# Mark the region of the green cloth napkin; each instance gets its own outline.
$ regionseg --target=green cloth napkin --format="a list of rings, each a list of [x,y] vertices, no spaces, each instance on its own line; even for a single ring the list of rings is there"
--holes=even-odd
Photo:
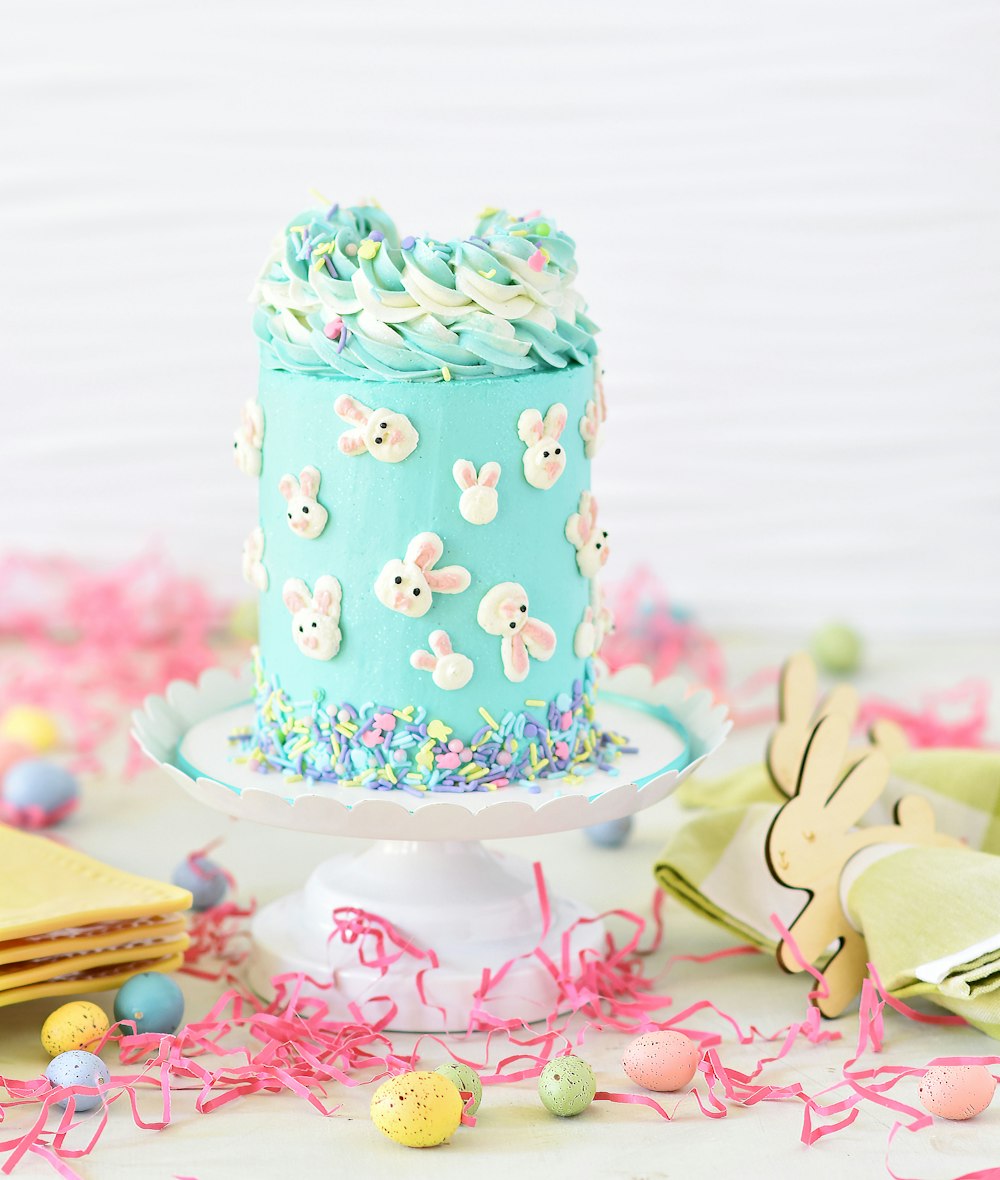
[[[956,1012],[992,1035],[1000,1037],[1000,957],[965,961],[961,952],[1000,932],[1000,753],[991,751],[929,749],[903,751],[892,760],[890,781],[880,801],[864,819],[867,824],[891,823],[892,808],[901,795],[925,795],[934,805],[938,830],[960,838],[977,853],[945,849],[915,849],[889,856],[866,869],[850,887],[851,906],[857,900],[871,957],[885,985],[897,995],[923,994]],[[783,799],[762,764],[748,767],[716,782],[693,781],[682,784],[675,798],[696,814],[675,829],[655,865],[655,875],[663,887],[689,908],[743,940],[773,953],[778,938],[769,916],[775,912],[787,927],[806,900],[803,892],[782,887],[768,872],[764,855],[766,833]],[[961,957],[939,982],[918,978],[915,968],[948,955]],[[953,860],[962,865],[961,871],[942,868]],[[924,857],[929,858],[926,878],[919,873]]]

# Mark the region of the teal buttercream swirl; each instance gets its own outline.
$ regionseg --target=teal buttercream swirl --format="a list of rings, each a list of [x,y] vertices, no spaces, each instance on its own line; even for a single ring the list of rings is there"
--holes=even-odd
[[[425,235],[400,237],[392,220],[378,207],[334,207],[327,210],[307,210],[292,220],[276,241],[256,283],[254,327],[265,363],[271,367],[322,375],[336,374],[360,379],[426,381],[509,375],[585,362],[596,354],[595,327],[573,285],[577,271],[574,241],[539,214],[517,218],[501,210],[486,211],[470,238],[446,241]]]

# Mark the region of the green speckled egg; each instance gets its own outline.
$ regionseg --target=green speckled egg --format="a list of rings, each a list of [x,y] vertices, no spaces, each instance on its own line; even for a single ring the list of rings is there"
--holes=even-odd
[[[53,1058],[65,1052],[76,1050],[93,1050],[100,1039],[109,1029],[109,1020],[104,1011],[95,1004],[85,1001],[75,1001],[63,1005],[50,1014],[43,1024],[41,1032],[41,1042],[46,1052]]]
[[[589,1064],[576,1056],[562,1056],[548,1063],[541,1073],[538,1084],[538,1092],[543,1105],[552,1113],[561,1117],[570,1117],[582,1113],[593,1101],[596,1089],[595,1077]]]
[[[389,1138],[407,1147],[434,1147],[446,1141],[460,1125],[463,1111],[462,1099],[456,1087],[450,1080],[435,1072],[417,1071],[390,1078],[381,1084],[372,1097],[371,1118],[376,1127]]]
[[[461,1063],[453,1062],[438,1067],[434,1072],[448,1078],[456,1087],[460,1091],[472,1094],[472,1101],[468,1113],[474,1115],[479,1109],[482,1098],[482,1084],[478,1075],[470,1066]]]
[[[860,635],[853,628],[841,623],[828,623],[817,631],[812,637],[811,646],[814,659],[821,670],[832,674],[845,675],[855,672],[858,668],[862,657],[863,645]]]

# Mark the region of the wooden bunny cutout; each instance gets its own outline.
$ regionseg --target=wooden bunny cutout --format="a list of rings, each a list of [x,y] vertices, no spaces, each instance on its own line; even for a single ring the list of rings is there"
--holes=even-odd
[[[863,935],[854,928],[842,909],[840,897],[841,875],[850,858],[863,849],[880,844],[956,846],[957,840],[935,832],[935,818],[930,804],[918,795],[901,798],[894,809],[895,824],[860,828],[856,825],[885,789],[889,776],[889,760],[880,748],[852,752],[849,747],[850,732],[857,713],[857,696],[847,685],[837,688],[814,710],[817,676],[808,655],[798,654],[785,665],[780,686],[780,720],[768,749],[768,769],[776,785],[788,798],[771,823],[764,849],[771,874],[783,885],[808,892],[809,898],[788,930],[803,961],[812,964],[832,945],[833,950],[823,970],[830,994],[816,999],[823,1016],[840,1015],[859,989],[866,973],[867,953]],[[776,950],[779,966],[792,973],[806,969],[784,939]]]

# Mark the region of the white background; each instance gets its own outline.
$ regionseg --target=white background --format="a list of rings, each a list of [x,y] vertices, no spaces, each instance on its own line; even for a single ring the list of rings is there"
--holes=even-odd
[[[651,563],[673,592],[713,623],[806,628],[837,614],[878,632],[998,631],[1000,569],[1000,6],[963,0],[708,0],[651,4],[398,2],[34,2],[8,9],[0,42],[1,331],[0,550],[28,547],[119,561],[156,539],[182,565],[237,593],[240,544],[254,513],[252,484],[234,470],[229,453],[240,402],[255,390],[256,360],[246,297],[274,230],[310,202],[309,186],[345,203],[376,195],[405,232],[467,233],[482,204],[544,209],[579,241],[580,285],[602,327],[613,425],[595,481],[614,544],[613,571]]]

